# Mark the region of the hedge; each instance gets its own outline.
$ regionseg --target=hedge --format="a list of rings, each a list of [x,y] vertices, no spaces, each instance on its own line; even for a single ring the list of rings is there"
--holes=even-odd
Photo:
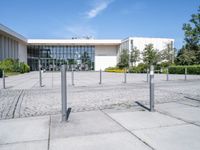
[[[170,66],[169,69],[169,73],[172,74],[185,74],[185,68],[187,68],[187,74],[189,74],[200,75],[200,65],[193,65],[189,66]]]

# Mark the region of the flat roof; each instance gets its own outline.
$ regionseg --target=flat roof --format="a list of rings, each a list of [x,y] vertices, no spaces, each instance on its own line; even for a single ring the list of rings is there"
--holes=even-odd
[[[119,45],[121,44],[121,40],[117,39],[28,39],[28,44],[33,45],[40,44],[49,45],[53,44],[64,45]]]
[[[23,36],[20,34],[5,26],[1,24],[0,25],[0,31],[9,35],[17,39],[26,43],[27,43],[27,39]]]
[[[128,37],[124,39],[123,38],[122,42],[129,40],[139,39],[144,40],[146,39],[151,40],[149,39],[156,40],[167,40],[174,41],[174,39],[170,38],[162,38],[148,37]]]

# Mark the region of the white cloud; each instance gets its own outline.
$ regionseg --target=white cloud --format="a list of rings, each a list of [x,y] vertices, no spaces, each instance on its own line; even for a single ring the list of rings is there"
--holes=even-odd
[[[114,0],[101,0],[97,3],[96,4],[91,10],[87,12],[87,18],[94,18],[95,17],[104,10],[108,7],[108,5]]]

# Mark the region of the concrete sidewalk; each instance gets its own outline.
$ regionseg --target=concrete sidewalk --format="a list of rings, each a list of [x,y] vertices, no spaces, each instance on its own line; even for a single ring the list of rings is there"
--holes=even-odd
[[[121,111],[113,110],[109,110],[89,111],[73,113],[70,116],[69,122],[64,123],[60,122],[61,116],[57,115],[34,117],[14,119],[4,120],[0,120],[0,149],[3,150],[68,150],[103,150],[107,149],[114,150],[131,150],[135,149],[140,150],[149,150],[153,149],[160,150],[200,150],[200,110],[199,106],[173,102],[171,103],[160,104],[156,105],[156,112],[150,112],[143,110],[139,110],[135,111],[131,110],[125,110]]]

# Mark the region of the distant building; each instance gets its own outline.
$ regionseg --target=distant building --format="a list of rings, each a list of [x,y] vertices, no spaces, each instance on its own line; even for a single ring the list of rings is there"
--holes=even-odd
[[[13,58],[26,63],[31,67],[31,70],[38,70],[38,59],[41,59],[41,64],[44,69],[49,70],[56,69],[54,70],[59,70],[61,65],[68,62],[70,70],[72,66],[77,70],[98,70],[116,66],[120,53],[122,49],[126,49],[130,51],[133,47],[137,47],[141,51],[143,50],[146,44],[152,43],[156,49],[161,50],[165,49],[167,44],[174,45],[174,39],[158,38],[150,38],[130,37],[124,40],[118,39],[99,39],[87,38],[79,39],[81,38],[65,39],[27,39],[21,35],[1,24],[0,25],[0,60],[8,58]]]

